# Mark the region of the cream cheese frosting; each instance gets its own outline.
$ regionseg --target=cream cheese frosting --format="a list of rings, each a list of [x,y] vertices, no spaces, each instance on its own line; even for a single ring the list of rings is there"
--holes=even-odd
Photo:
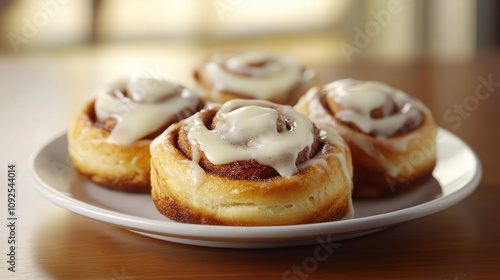
[[[281,176],[289,177],[297,172],[296,160],[299,153],[307,147],[311,150],[314,139],[312,122],[306,117],[297,112],[291,106],[280,106],[263,100],[232,100],[219,107],[219,121],[215,129],[211,130],[207,128],[200,118],[192,117],[192,123],[189,129],[188,137],[191,145],[203,151],[208,160],[214,164],[225,164],[237,161],[254,159],[261,164],[273,167]],[[280,112],[293,120],[293,127],[278,132],[276,126]]]
[[[125,81],[126,80],[119,81],[104,89],[99,91],[96,96],[95,107],[96,116],[98,121],[103,121],[109,118],[116,119],[116,124],[106,140],[123,145],[129,145],[138,140],[160,129],[166,122],[174,117],[183,115],[187,109],[194,111],[198,105],[198,95],[194,92],[181,86],[168,81],[150,78],[136,78]]]
[[[401,91],[379,82],[365,82],[352,79],[344,79],[327,84],[323,88],[315,87],[309,90],[299,102],[297,107],[306,102],[310,112],[309,117],[320,127],[328,127],[339,132],[342,136],[347,138],[359,147],[368,155],[378,160],[387,171],[390,176],[396,176],[399,172],[398,168],[389,162],[385,157],[368,139],[370,133],[376,131],[379,142],[389,149],[400,152],[405,152],[409,141],[421,135],[413,133],[400,135],[396,138],[391,136],[406,123],[407,118],[414,118],[414,124],[418,124],[423,121],[421,112],[428,112],[428,108],[424,104]],[[334,113],[328,112],[321,100],[323,96],[334,99],[339,105],[339,111]],[[352,122],[366,135],[349,133],[350,128],[343,126],[338,122]],[[390,97],[401,110],[393,114],[384,107]],[[384,116],[377,119],[371,118],[370,113],[375,108],[382,108]]]
[[[264,52],[253,51],[228,56],[226,55],[214,55],[204,68],[213,81],[213,86],[216,91],[226,91],[246,95],[253,98],[269,100],[282,98],[288,94],[291,89],[299,83],[311,78],[304,76],[300,63],[292,57]]]
[[[367,134],[375,132],[378,137],[389,137],[393,135],[411,118],[417,125],[421,123],[423,118],[421,112],[423,105],[418,101],[409,97],[406,93],[379,82],[371,81],[363,82],[350,79],[345,79],[330,83],[324,87],[328,96],[332,98],[343,107],[335,113],[335,117],[342,121],[354,123],[361,131]],[[370,115],[372,110],[381,108],[383,117],[379,118],[372,118]],[[392,107],[383,105],[390,104],[392,100],[399,109],[396,113],[392,114]]]

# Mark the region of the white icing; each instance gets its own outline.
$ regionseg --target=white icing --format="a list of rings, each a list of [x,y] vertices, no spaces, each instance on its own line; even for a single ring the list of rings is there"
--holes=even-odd
[[[326,158],[322,157],[316,157],[312,159],[310,159],[298,165],[298,169],[304,169],[311,166],[319,166],[323,167],[324,170],[328,170],[328,164]]]
[[[372,142],[367,141],[366,136],[361,134],[350,134],[347,128],[342,126],[338,126],[339,132],[361,149],[369,156],[378,160],[378,161],[384,168],[391,177],[395,177],[399,172],[398,168],[394,165],[388,161],[384,154],[371,143]],[[387,138],[384,138],[380,141],[387,143],[385,140]],[[389,146],[392,148],[392,145]]]
[[[276,123],[279,116],[277,111],[273,109],[256,106],[246,106],[248,107],[239,108],[226,114],[224,117],[224,121],[219,124],[218,127],[220,133],[221,139],[232,144],[238,145],[259,146],[266,144],[277,132]]]
[[[309,112],[308,116],[320,130],[320,137],[331,145],[339,148],[339,152],[335,153],[334,155],[340,163],[342,172],[347,185],[349,186],[349,200],[348,211],[344,219],[351,218],[354,216],[354,208],[352,202],[352,174],[349,170],[346,156],[347,150],[346,144],[338,130],[337,123],[332,119],[330,115],[322,105],[320,101],[318,92],[319,88],[315,87],[310,89],[295,107],[298,109],[307,101]],[[326,148],[332,149],[331,146]]]
[[[131,79],[126,85],[126,88],[129,93],[134,101],[149,102],[147,103],[155,102],[169,94],[175,92],[176,88],[176,85],[164,80],[160,80],[151,78],[139,78],[135,79]]]
[[[355,213],[352,201],[352,185],[353,187],[352,178],[352,174],[353,173],[349,172],[347,161],[345,154],[346,153],[336,153],[335,155],[341,164],[341,166],[344,176],[345,182],[349,187],[348,210],[345,216],[344,215],[344,219],[353,218]]]
[[[335,82],[331,85],[336,85],[335,98],[338,102],[349,108],[353,108],[358,109],[362,112],[368,112],[375,108],[380,107],[386,103],[388,99],[386,94],[383,92],[388,92],[387,86],[374,82],[369,82],[346,86],[340,82]]]
[[[192,187],[193,201],[195,204],[199,204],[199,197],[196,195],[199,188],[205,180],[205,172],[197,163],[199,160],[199,154],[193,149],[193,161],[187,159],[186,161],[189,167],[184,170],[186,174],[190,175],[185,177],[189,180],[192,180]],[[151,154],[153,154],[153,150],[159,145],[162,145],[163,150],[169,150],[166,146],[166,139],[168,130],[167,130],[152,140],[150,147]],[[168,174],[174,177],[174,173],[171,169],[168,164],[163,161],[163,157],[160,156],[155,158],[161,161],[161,165]]]
[[[228,57],[220,55],[214,55],[211,60],[204,68],[213,81],[213,85],[216,90],[215,92],[226,91],[247,95],[254,98],[270,100],[284,97],[299,82],[303,82],[304,78],[310,79],[311,72],[307,72],[307,77],[303,76],[302,70],[299,62],[290,57],[261,52],[246,52]],[[264,65],[255,66],[262,62]]]
[[[390,94],[396,104],[411,104],[412,108],[428,112],[428,109],[420,102],[411,98],[401,91],[395,90],[383,84],[375,82],[368,82],[368,85],[360,86],[362,82],[351,79],[346,79],[331,83],[325,86],[326,94],[334,98],[338,102],[342,102],[343,107],[351,106],[358,110],[364,112],[364,117],[370,119],[369,113],[372,109],[383,106],[381,103],[384,99],[382,95]],[[383,166],[390,176],[395,177],[399,172],[398,167],[390,163],[386,158],[373,144],[370,140],[372,136],[354,133],[348,128],[340,124],[325,108],[320,101],[319,87],[316,87],[309,90],[297,105],[298,109],[306,103],[309,111],[309,117],[316,123],[318,127],[329,127],[336,130],[344,137],[364,151],[368,155],[375,159]],[[377,136],[377,141],[389,149],[400,152],[404,152],[407,150],[408,142],[421,135],[418,133],[411,133],[394,138],[388,137],[382,135]],[[401,122],[400,120],[396,121],[390,120],[384,123],[383,118],[374,121],[381,121],[376,124],[368,120],[349,119],[359,127],[363,127],[368,130],[372,131],[373,127],[386,125],[391,126]],[[377,89],[374,94],[363,101],[362,92],[373,87]],[[352,97],[344,97],[349,93],[349,89],[357,86]],[[389,132],[393,130],[395,131],[401,127],[399,126],[386,129],[381,129],[381,131]],[[408,115],[396,117],[404,119],[411,115],[407,114]],[[352,110],[345,109],[343,111],[352,112]],[[409,109],[404,109],[407,113]],[[334,117],[339,117],[337,113]]]
[[[330,83],[325,88],[329,97],[334,99],[338,103],[342,105],[341,109],[334,116],[343,122],[352,122],[362,131],[367,134],[374,132],[379,136],[388,137],[393,135],[406,123],[409,118],[414,119],[418,124],[422,119],[421,110],[422,104],[412,99],[402,91],[393,88],[383,83],[371,81],[366,82],[362,82],[351,79],[345,79]],[[388,115],[391,108],[383,105],[388,104],[389,98],[393,99],[396,106],[401,109],[396,114]],[[377,119],[370,118],[371,111],[382,106],[384,113],[384,117]]]
[[[214,130],[207,129],[198,114],[189,119],[190,123],[188,136],[191,146],[198,146],[204,153],[208,160],[214,164],[227,164],[233,162],[254,159],[261,164],[273,167],[281,176],[287,177],[291,176],[297,172],[296,161],[299,153],[308,146],[309,152],[314,141],[312,122],[306,117],[300,114],[288,106],[283,106],[260,100],[232,100],[221,106],[218,112],[219,121]],[[284,129],[280,132],[277,131],[276,125],[279,115],[278,110],[294,122],[291,129]]]
[[[185,110],[194,111],[198,103],[198,98],[196,93],[167,81],[148,78],[138,78],[125,82],[121,81],[114,84],[111,88],[98,92],[95,103],[96,116],[99,121],[103,121],[109,118],[113,118],[118,121],[107,139],[108,141],[124,145],[128,145],[152,133],[160,128],[170,119],[175,116],[181,116],[185,115]]]
[[[296,106],[298,108],[303,105],[303,102],[307,102],[309,111],[309,117],[316,125],[320,130],[320,137],[330,143],[340,148],[341,152],[336,155],[338,156],[341,163],[345,163],[342,167],[344,176],[347,180],[351,181],[351,177],[348,171],[345,157],[346,151],[346,147],[345,142],[342,137],[338,130],[337,123],[332,119],[330,115],[321,104],[318,93],[319,89],[315,87],[309,90],[303,98],[299,102]],[[343,160],[339,158],[343,157]]]
[[[198,190],[200,186],[204,183],[205,179],[205,171],[198,164],[200,157],[199,151],[196,149],[192,149],[193,156],[192,154],[193,159],[187,162],[191,170],[187,170],[190,176],[187,176],[193,180],[192,184],[192,188],[193,200],[195,204],[199,204],[199,198],[197,195]]]

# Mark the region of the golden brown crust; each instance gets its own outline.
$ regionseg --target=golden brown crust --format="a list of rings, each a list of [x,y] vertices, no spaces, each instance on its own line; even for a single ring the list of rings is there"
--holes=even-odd
[[[215,216],[208,213],[201,213],[191,209],[190,207],[183,205],[170,197],[171,196],[165,196],[160,199],[155,199],[154,202],[159,212],[168,218],[175,221],[186,223],[213,225],[223,225],[254,226],[259,224],[247,223],[249,224],[241,223],[235,223],[227,222],[223,220],[215,218]],[[309,217],[305,216],[303,220],[300,224],[304,224],[328,221],[334,221],[342,219],[348,213],[349,209],[348,204],[342,204],[337,206],[329,205],[325,206],[324,209],[318,211],[310,214]]]
[[[353,180],[354,184],[353,197],[371,198],[392,196],[411,189],[420,181],[430,177],[436,163],[436,140],[437,127],[431,113],[427,111],[422,111],[423,117],[422,123],[415,128],[403,133],[398,132],[395,136],[384,138],[379,138],[372,135],[368,135],[334,117],[335,108],[329,108],[327,98],[318,91],[318,96],[304,96],[295,107],[300,112],[314,120],[320,117],[322,122],[326,122],[338,128],[340,133],[349,145],[352,155],[354,173]],[[323,108],[311,108],[310,98],[320,98],[316,100]],[[311,110],[321,111],[320,116]]]
[[[146,193],[150,191],[150,160],[149,145],[152,141],[147,139],[140,140],[129,146],[125,146],[105,141],[110,132],[105,129],[95,126],[92,117],[94,100],[85,105],[72,122],[68,132],[68,147],[70,157],[75,168],[94,182],[110,189],[121,191]]]
[[[182,122],[173,125],[151,145],[151,179],[153,200],[159,212],[175,221],[192,223],[254,226],[263,225],[287,225],[331,221],[340,219],[346,215],[350,208],[352,166],[349,150],[339,146],[326,143],[313,159],[319,163],[302,166],[298,173],[288,177],[277,176],[269,179],[251,180],[229,178],[203,170],[200,166],[186,157],[178,148],[177,141]],[[346,159],[342,164],[341,157]]]
[[[383,197],[395,195],[411,189],[415,186],[417,182],[431,176],[433,170],[436,163],[436,150],[435,137],[437,128],[431,116],[427,115],[421,125],[412,131],[401,135],[389,138],[388,142],[396,142],[405,137],[416,137],[408,141],[406,151],[402,152],[396,151],[380,143],[376,137],[369,136],[357,131],[350,131],[353,135],[350,139],[353,137],[365,137],[367,142],[369,143],[386,158],[389,164],[395,167],[398,171],[396,176],[391,175],[380,163],[379,161],[371,156],[353,140],[346,140],[350,146],[353,157],[353,161],[354,175],[353,180],[355,186],[353,192],[353,197]]]

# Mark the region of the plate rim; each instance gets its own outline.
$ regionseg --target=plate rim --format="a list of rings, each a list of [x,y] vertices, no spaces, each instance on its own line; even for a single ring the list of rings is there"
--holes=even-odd
[[[161,236],[202,241],[233,242],[262,242],[278,239],[287,239],[291,240],[319,236],[345,234],[360,231],[366,231],[389,226],[416,219],[436,213],[450,207],[464,199],[477,189],[482,176],[482,166],[476,154],[464,141],[452,133],[440,127],[439,132],[451,137],[466,149],[473,156],[476,169],[471,179],[458,189],[451,193],[417,205],[371,216],[321,223],[294,225],[270,226],[233,226],[205,225],[181,223],[169,220],[163,221],[148,218],[144,218],[103,208],[90,204],[68,195],[43,181],[36,170],[36,162],[40,157],[45,149],[56,141],[67,136],[66,132],[54,137],[35,150],[31,155],[29,161],[30,169],[37,191],[49,201],[65,209],[86,217],[127,229]]]

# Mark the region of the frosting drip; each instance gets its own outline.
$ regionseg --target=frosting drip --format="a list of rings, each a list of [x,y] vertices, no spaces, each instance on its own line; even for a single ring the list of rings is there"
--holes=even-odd
[[[98,122],[105,122],[112,119],[114,124],[110,134],[106,140],[124,145],[128,145],[153,133],[165,125],[166,123],[174,118],[179,118],[186,117],[195,111],[200,102],[197,94],[185,88],[167,81],[148,78],[139,78],[126,81],[121,81],[117,82],[110,87],[97,93],[95,104],[95,111]]]
[[[428,112],[427,107],[417,100],[412,99],[403,92],[377,82],[370,82],[366,85],[362,82],[352,79],[345,79],[328,84],[323,88],[315,87],[309,90],[296,106],[300,111],[300,107],[306,105],[308,109],[308,115],[321,129],[338,131],[344,137],[364,151],[369,156],[378,160],[387,171],[390,176],[396,176],[399,172],[398,168],[389,162],[384,155],[372,143],[370,133],[374,131],[388,135],[394,135],[405,123],[407,118],[415,118],[414,125],[419,124],[423,121],[422,112]],[[377,135],[378,141],[387,148],[399,152],[406,152],[408,142],[420,134],[408,134],[395,137]],[[354,123],[364,134],[351,133],[349,126],[339,125],[347,121]],[[402,113],[393,113],[399,103]],[[410,109],[419,114],[408,113]],[[376,109],[378,115],[374,116],[374,109]],[[339,113],[344,118],[339,120]],[[389,114],[389,121],[385,116]]]
[[[411,98],[403,92],[395,89],[383,83],[371,81],[365,82],[358,81],[351,79],[344,79],[329,84],[324,87],[327,96],[337,104],[330,104],[334,111],[335,117],[345,123],[351,123],[362,132],[366,134],[372,134],[379,137],[388,137],[396,135],[402,132],[409,131],[420,125],[423,120],[422,109],[424,111],[423,104]]]
[[[188,119],[188,138],[191,146],[199,149],[212,164],[221,165],[239,161],[256,160],[259,164],[272,167],[282,176],[287,177],[291,176],[297,172],[297,159],[300,153],[305,150],[309,154],[313,155],[316,151],[312,146],[315,141],[314,132],[314,126],[308,118],[295,111],[292,107],[279,105],[265,101],[257,100],[231,100],[220,107],[214,119],[215,126],[211,129],[207,128],[199,113]]]
[[[262,52],[247,52],[230,56],[214,55],[211,60],[205,67],[206,71],[213,81],[215,89],[219,91],[226,91],[249,96],[253,98],[270,100],[284,97],[297,83],[304,82],[305,77],[303,77],[302,69],[298,61],[290,57]]]

